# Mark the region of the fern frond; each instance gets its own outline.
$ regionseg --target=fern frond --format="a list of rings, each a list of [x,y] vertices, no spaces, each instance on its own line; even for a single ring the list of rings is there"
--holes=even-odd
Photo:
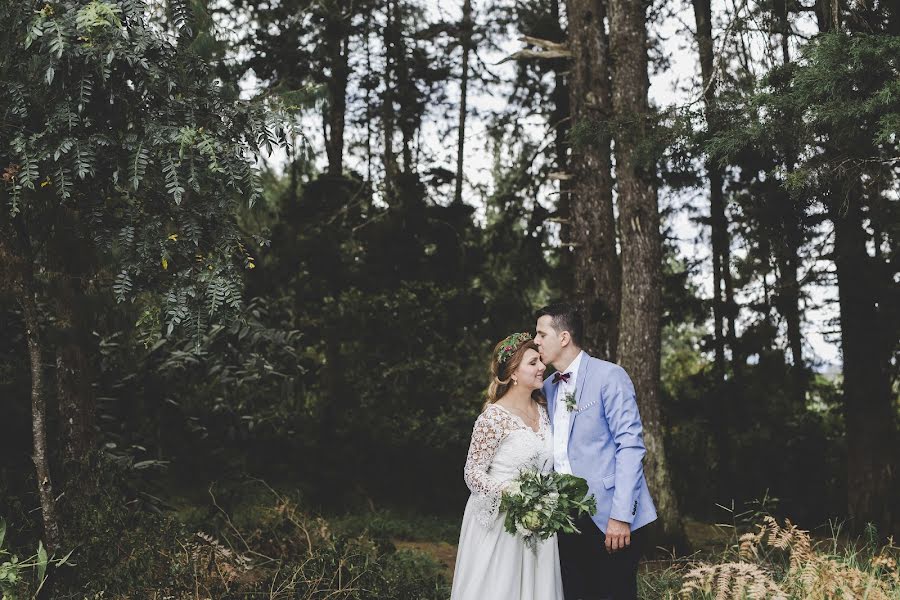
[[[117,303],[123,303],[131,293],[133,288],[133,284],[130,275],[123,269],[116,277],[113,286],[113,291],[116,297]]]
[[[170,8],[173,22],[180,35],[188,37],[192,37],[192,28],[193,14],[189,0],[170,0]]]
[[[150,161],[150,155],[149,151],[146,147],[144,141],[141,141],[132,155],[129,162],[131,184],[133,189],[137,190],[145,174]]]
[[[62,200],[66,200],[70,198],[72,194],[73,185],[71,173],[67,168],[60,166],[55,173],[55,181],[57,192]]]
[[[165,178],[166,191],[171,195],[177,204],[180,204],[185,190],[181,185],[179,180],[178,171],[180,163],[173,158],[170,153],[163,161],[163,171]]]
[[[85,74],[81,79],[79,85],[78,110],[79,114],[83,112],[85,106],[89,103],[93,93],[93,77],[89,74]]]

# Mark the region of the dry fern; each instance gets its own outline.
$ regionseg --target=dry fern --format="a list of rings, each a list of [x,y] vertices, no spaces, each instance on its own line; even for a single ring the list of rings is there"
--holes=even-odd
[[[782,528],[772,517],[766,517],[765,526],[768,545],[790,552],[790,567],[785,581],[790,591],[803,598],[820,598],[824,600],[844,600],[850,598],[865,598],[869,600],[896,600],[897,596],[892,592],[890,584],[879,576],[877,567],[867,571],[861,569],[845,560],[815,551],[808,532],[799,529],[787,520]],[[881,562],[886,566],[890,564],[887,557]]]
[[[708,594],[713,594],[716,600],[745,599],[756,600],[789,600],[787,596],[773,579],[758,565],[745,562],[732,562],[728,563],[701,566],[693,569],[686,574],[679,594],[688,599],[695,591]]]
[[[219,540],[211,535],[199,531],[194,535],[200,541],[189,543],[185,548],[194,564],[204,567],[208,574],[216,573],[223,583],[227,585],[237,581],[241,576],[252,568],[252,562],[250,558],[236,552],[222,544]]]
[[[739,539],[739,562],[701,565],[686,573],[680,593],[683,598],[691,598],[695,592],[721,600],[765,599],[782,600],[793,598],[824,600],[899,600],[900,575],[896,558],[888,554],[889,545],[871,561],[869,571],[855,565],[853,560],[832,556],[816,550],[808,532],[800,529],[787,520],[781,526],[773,517],[766,517],[755,532],[743,534]],[[789,554],[788,570],[780,581],[775,580],[772,569],[763,564],[763,548],[774,548]]]

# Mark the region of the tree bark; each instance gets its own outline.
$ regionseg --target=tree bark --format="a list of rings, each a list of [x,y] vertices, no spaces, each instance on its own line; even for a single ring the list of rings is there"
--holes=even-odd
[[[863,227],[858,195],[851,195],[849,199],[831,198],[830,215],[835,227],[835,243],[834,252],[838,283],[843,365],[844,416],[846,421],[848,457],[848,510],[857,530],[869,521],[878,525],[884,533],[899,533],[897,509],[893,496],[896,477],[894,460],[897,456],[897,433],[895,427],[894,397],[891,387],[891,352],[894,341],[879,315],[878,274],[873,272],[870,258],[866,249],[867,235]]]
[[[616,246],[616,232],[613,206],[611,164],[611,138],[608,125],[612,115],[612,103],[609,74],[609,47],[606,29],[607,0],[567,0],[569,46],[572,56],[569,91],[571,113],[574,124],[595,129],[597,138],[573,148],[570,165],[573,175],[569,194],[575,265],[574,275],[576,296],[585,316],[585,347],[591,354],[610,361],[616,361],[621,305],[621,267]]]
[[[17,236],[20,249],[17,253],[0,239],[0,257],[10,271],[23,312],[32,383],[31,389],[33,451],[32,459],[34,463],[44,531],[44,540],[48,551],[52,552],[58,548],[61,534],[57,516],[56,503],[51,476],[47,443],[46,406],[43,366],[43,352],[33,272],[34,265],[26,235],[23,231],[19,231]]]
[[[662,244],[658,204],[655,161],[647,161],[640,149],[649,141],[648,66],[645,4],[629,0],[610,0],[610,47],[612,59],[613,106],[618,125],[615,143],[622,256],[622,307],[618,348],[619,362],[632,377],[643,422],[646,446],[645,473],[656,503],[664,538],[681,544],[685,539],[681,516],[673,490],[664,442],[665,434],[660,398]]]
[[[343,172],[344,133],[346,113],[346,91],[349,75],[349,37],[344,22],[345,16],[342,11],[328,17],[324,39],[330,75],[327,79],[327,87],[328,101],[325,108],[325,143],[328,162],[328,174],[332,176],[340,176]]]
[[[44,384],[41,343],[40,339],[38,313],[31,286],[24,282],[21,300],[26,328],[28,349],[31,367],[32,385],[31,393],[32,409],[33,461],[35,466],[47,549],[52,553],[59,545],[60,531],[56,515],[56,504],[50,472],[46,430],[46,401],[44,393]]]
[[[815,5],[815,11],[818,27],[821,32],[836,31],[840,30],[840,12],[841,4],[839,0],[816,0]]]
[[[460,33],[460,41],[462,52],[462,57],[460,89],[460,104],[457,149],[457,164],[454,197],[453,202],[462,204],[463,167],[464,162],[465,130],[467,111],[467,94],[469,71],[469,57],[472,34],[472,11],[471,0],[463,0],[463,12]]]

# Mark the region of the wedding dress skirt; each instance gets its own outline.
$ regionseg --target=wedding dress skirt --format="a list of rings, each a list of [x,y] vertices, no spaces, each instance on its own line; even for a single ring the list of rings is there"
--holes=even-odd
[[[465,479],[472,492],[466,505],[462,523],[451,596],[451,600],[564,600],[556,536],[538,542],[535,551],[528,546],[521,535],[506,532],[503,525],[504,514],[498,513],[500,493],[504,484],[518,476],[521,468],[537,468],[543,471],[553,470],[553,451],[549,420],[545,409],[541,406],[539,431],[535,432],[519,418],[499,405],[492,404],[476,421],[465,469]]]

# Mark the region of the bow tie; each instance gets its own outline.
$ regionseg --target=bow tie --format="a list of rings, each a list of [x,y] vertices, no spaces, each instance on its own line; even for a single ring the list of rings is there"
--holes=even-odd
[[[560,381],[567,382],[572,374],[569,372],[562,374],[558,372],[553,375],[552,384],[556,384]]]

